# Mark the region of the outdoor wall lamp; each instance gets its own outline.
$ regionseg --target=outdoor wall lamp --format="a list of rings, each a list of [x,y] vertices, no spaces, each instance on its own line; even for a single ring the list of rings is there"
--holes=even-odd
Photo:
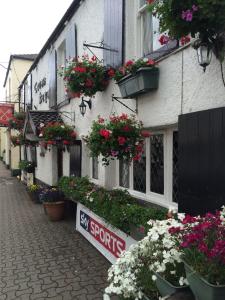
[[[92,106],[92,104],[91,97],[89,100],[85,100],[82,96],[82,100],[80,105],[79,106],[81,115],[84,116],[86,112],[86,108],[88,106],[84,103],[87,103],[90,110],[91,110]]]
[[[203,67],[203,71],[205,72],[207,66],[210,64],[212,56],[212,48],[211,44],[203,41],[200,41],[196,48],[197,52],[197,54],[199,65]]]

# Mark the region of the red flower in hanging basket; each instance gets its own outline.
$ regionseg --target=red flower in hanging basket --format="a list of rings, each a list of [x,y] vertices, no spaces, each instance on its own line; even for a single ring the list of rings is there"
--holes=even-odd
[[[46,144],[50,145],[54,145],[55,143],[55,141],[50,140],[46,142],[48,143]]]
[[[149,131],[145,130],[142,130],[141,135],[146,138],[149,137],[151,136],[149,135],[151,135]]]
[[[71,143],[67,140],[63,140],[63,145],[69,145]]]

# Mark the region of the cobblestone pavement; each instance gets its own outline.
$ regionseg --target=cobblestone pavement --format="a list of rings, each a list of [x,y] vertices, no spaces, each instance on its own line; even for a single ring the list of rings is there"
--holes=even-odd
[[[24,300],[42,299],[67,300],[73,299],[82,300],[103,299],[103,291],[106,285],[107,270],[110,265],[101,254],[88,243],[79,233],[75,231],[73,222],[67,220],[59,222],[50,222],[45,214],[41,205],[33,203],[29,198],[24,185],[15,178],[10,177],[9,172],[1,162],[0,165],[0,300],[11,300],[15,299]]]

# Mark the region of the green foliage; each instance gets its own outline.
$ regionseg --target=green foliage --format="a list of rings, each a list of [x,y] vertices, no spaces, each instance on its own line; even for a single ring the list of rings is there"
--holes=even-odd
[[[148,208],[138,205],[133,197],[125,190],[113,190],[109,191],[101,187],[99,187],[90,182],[87,177],[62,177],[59,182],[59,187],[68,198],[80,202],[109,223],[114,226],[129,234],[131,225],[137,226],[143,226],[147,229],[148,227],[147,222],[151,219],[164,219],[166,216],[166,210],[159,208]]]
[[[108,84],[109,78],[105,68],[102,63],[101,63],[93,56],[90,60],[87,55],[83,55],[82,58],[76,58],[69,60],[66,67],[62,66],[58,71],[59,75],[63,77],[65,84],[66,92],[70,93],[71,92],[76,93],[76,97],[80,97],[81,94],[91,97],[99,91],[104,91]]]
[[[32,162],[30,162],[26,160],[21,160],[19,163],[19,169],[29,172],[31,169],[32,171],[34,167],[34,163]]]
[[[35,184],[32,184],[28,186],[28,191],[32,193],[39,191],[41,188],[39,185]]]

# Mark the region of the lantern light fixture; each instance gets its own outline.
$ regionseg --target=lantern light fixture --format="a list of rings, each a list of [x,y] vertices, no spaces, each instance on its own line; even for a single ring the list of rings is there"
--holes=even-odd
[[[197,54],[199,65],[203,67],[203,71],[205,72],[206,68],[210,63],[212,58],[212,48],[211,44],[203,41],[201,41],[198,45],[197,49]]]
[[[92,106],[92,104],[91,97],[89,100],[85,100],[82,96],[82,100],[79,106],[81,115],[84,116],[86,112],[87,105],[84,103],[87,103],[90,110],[91,110]]]

